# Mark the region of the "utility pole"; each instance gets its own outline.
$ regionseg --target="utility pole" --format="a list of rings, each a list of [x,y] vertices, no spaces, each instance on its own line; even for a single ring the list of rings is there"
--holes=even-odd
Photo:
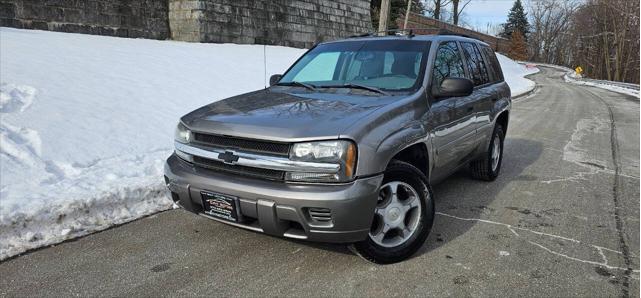
[[[404,23],[403,30],[407,29],[408,20],[411,8],[412,0],[408,0],[408,4],[407,6],[405,18]]]
[[[380,35],[386,35],[386,32],[388,27],[388,23],[390,7],[390,0],[382,0],[381,3],[381,8],[379,22],[379,26],[378,30]]]

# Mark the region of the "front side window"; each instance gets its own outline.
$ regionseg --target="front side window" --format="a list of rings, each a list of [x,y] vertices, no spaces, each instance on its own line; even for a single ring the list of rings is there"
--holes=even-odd
[[[452,77],[465,78],[464,66],[457,43],[453,41],[449,41],[440,45],[437,51],[434,66],[432,78],[432,88],[437,88],[441,86],[441,84],[445,78]]]
[[[355,84],[371,87],[387,91],[408,91],[417,89],[420,85],[424,74],[429,42],[413,40],[378,40],[376,41],[355,41],[332,43],[319,45],[304,56],[283,76],[279,83],[301,82],[318,87],[332,87]]]

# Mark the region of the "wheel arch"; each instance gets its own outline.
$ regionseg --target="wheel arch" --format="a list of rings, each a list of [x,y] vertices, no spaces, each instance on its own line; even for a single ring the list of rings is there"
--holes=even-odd
[[[507,110],[505,110],[498,115],[496,119],[496,124],[500,124],[502,126],[504,135],[507,134],[508,125],[509,121],[509,111]]]
[[[426,177],[429,177],[430,167],[430,157],[427,146],[424,142],[419,142],[408,146],[399,151],[392,156],[388,162],[388,164],[393,160],[399,160],[410,164],[414,166],[420,170]]]

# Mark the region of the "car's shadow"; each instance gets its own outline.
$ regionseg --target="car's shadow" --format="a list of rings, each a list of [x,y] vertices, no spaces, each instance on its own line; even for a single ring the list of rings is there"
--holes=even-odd
[[[471,218],[477,218],[482,217],[484,212],[492,210],[491,204],[497,196],[510,182],[518,180],[534,180],[538,178],[522,174],[524,170],[538,159],[542,153],[543,149],[542,143],[526,139],[508,138],[505,142],[505,154],[503,158],[502,167],[499,177],[493,182],[480,181],[472,179],[468,169],[464,168],[440,183],[432,187],[435,198],[436,212]],[[437,214],[430,235],[424,245],[413,257],[425,254],[444,245],[448,242],[464,234],[475,225],[477,221],[458,221],[456,225],[447,225],[442,222],[449,222],[446,217]],[[309,242],[290,239],[285,240],[317,248],[345,254],[352,254],[347,245]]]
[[[447,224],[452,222],[446,215],[452,215],[465,218],[482,218],[485,213],[489,213],[494,211],[492,203],[510,182],[522,180],[529,181],[537,180],[539,178],[529,175],[522,174],[526,168],[538,160],[542,153],[543,149],[542,143],[526,139],[508,138],[505,142],[505,153],[503,158],[501,171],[498,178],[493,182],[480,181],[472,179],[468,169],[463,169],[457,173],[438,184],[433,186],[437,213],[431,233],[424,245],[413,257],[419,256],[438,248],[466,233],[478,222],[476,221],[457,220],[455,225]]]

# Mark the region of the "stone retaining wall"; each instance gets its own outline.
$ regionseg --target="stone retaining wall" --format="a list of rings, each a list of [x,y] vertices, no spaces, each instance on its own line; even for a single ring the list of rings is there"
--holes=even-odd
[[[208,42],[230,42],[237,43],[282,45],[303,48],[309,48],[315,43],[372,31],[369,7],[369,1],[359,0],[283,0],[263,1],[241,0],[170,0],[170,12],[169,16],[172,38],[178,40]]]
[[[168,1],[148,0],[0,0],[0,26],[67,32],[138,38],[165,39],[169,37],[168,13]]]
[[[371,24],[369,0],[172,0],[0,0],[0,26],[125,37],[133,37],[201,42],[282,45],[302,48],[311,46],[316,42],[331,40],[372,31]]]

